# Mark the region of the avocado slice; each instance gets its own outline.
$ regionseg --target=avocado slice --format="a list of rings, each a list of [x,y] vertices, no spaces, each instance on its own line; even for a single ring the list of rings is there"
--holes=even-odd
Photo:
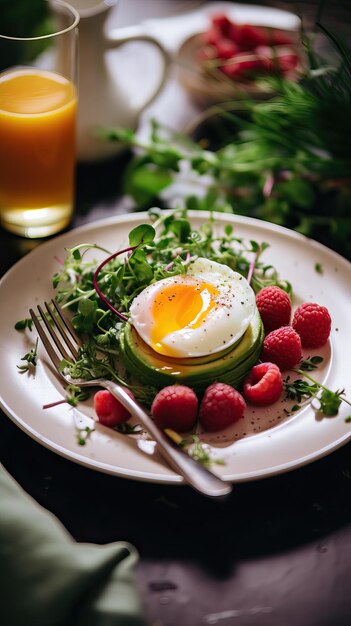
[[[264,328],[257,309],[248,328],[241,339],[234,345],[221,352],[203,357],[177,359],[164,356],[157,353],[145,343],[130,324],[126,324],[120,335],[120,354],[125,366],[129,372],[144,384],[158,388],[177,383],[192,387],[195,392],[202,393],[208,385],[215,381],[224,382],[238,388],[251,368],[258,361],[264,337]]]

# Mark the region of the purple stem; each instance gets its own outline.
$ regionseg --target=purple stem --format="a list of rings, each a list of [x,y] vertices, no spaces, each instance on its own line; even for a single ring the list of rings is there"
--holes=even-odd
[[[174,265],[174,261],[171,261],[169,264],[164,267],[164,271],[169,271],[172,267]]]
[[[263,189],[263,194],[265,198],[266,198],[270,197],[272,190],[274,182],[274,179],[272,175],[268,175],[265,181]]]
[[[41,407],[44,409],[52,408],[59,405],[67,402],[67,400],[65,399],[64,399],[44,405]]]
[[[96,291],[101,299],[111,311],[115,313],[118,317],[124,321],[128,321],[128,317],[120,313],[109,301],[99,288],[98,283],[98,276],[103,267],[109,262],[116,257],[121,254],[128,252],[134,251],[138,246],[131,246],[112,254],[99,265],[96,270],[94,274],[93,280],[93,284]]]
[[[253,274],[257,259],[261,250],[260,248],[259,248],[254,255],[254,256],[250,264],[248,273],[247,278],[248,283],[250,284]]]

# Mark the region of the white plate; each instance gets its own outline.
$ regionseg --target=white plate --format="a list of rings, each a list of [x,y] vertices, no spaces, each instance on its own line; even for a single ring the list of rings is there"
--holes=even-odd
[[[0,382],[1,404],[4,410],[19,427],[41,444],[67,458],[100,471],[139,480],[167,483],[182,483],[182,478],[169,469],[157,454],[149,455],[140,450],[137,437],[126,436],[96,424],[96,429],[84,447],[77,444],[74,427],[75,412],[66,403],[44,411],[41,406],[61,398],[62,387],[50,369],[43,350],[39,350],[40,359],[34,376],[19,373],[16,366],[35,341],[35,332],[20,333],[14,330],[15,321],[28,316],[28,308],[53,296],[51,277],[57,269],[57,258],[64,257],[64,248],[83,242],[97,243],[111,250],[116,250],[126,242],[129,230],[138,223],[147,220],[147,215],[140,213],[115,217],[73,230],[42,245],[27,255],[8,272],[0,283],[2,338],[2,357],[0,363]],[[295,292],[295,305],[303,301],[314,301],[327,306],[333,319],[331,340],[322,352],[326,363],[316,374],[331,390],[345,388],[347,396],[351,397],[350,359],[351,351],[350,315],[351,297],[351,265],[344,259],[328,249],[289,230],[257,220],[217,213],[218,225],[233,224],[238,236],[271,243],[263,258],[278,268],[281,276],[291,281]],[[278,402],[275,406],[248,412],[247,416],[230,430],[207,437],[215,454],[225,460],[225,465],[214,465],[214,470],[227,481],[243,481],[277,474],[306,464],[329,453],[348,441],[351,435],[351,425],[344,421],[351,412],[351,407],[343,403],[337,417],[317,419],[310,404],[289,417],[284,416],[284,410],[288,405]],[[192,212],[190,216],[194,228],[198,227],[208,215],[203,212]],[[79,407],[89,421],[93,415],[92,406]],[[315,263],[322,264],[323,274],[317,273]]]

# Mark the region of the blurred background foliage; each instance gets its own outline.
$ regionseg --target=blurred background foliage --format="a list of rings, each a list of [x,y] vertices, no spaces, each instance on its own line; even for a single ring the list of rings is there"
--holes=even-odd
[[[42,0],[0,0],[0,33],[6,35],[13,37],[36,37],[48,33],[50,22],[48,3]],[[33,59],[43,50],[43,43],[39,40],[34,43],[19,42],[15,44],[4,40],[0,40],[0,71],[9,66],[21,64],[25,58]]]

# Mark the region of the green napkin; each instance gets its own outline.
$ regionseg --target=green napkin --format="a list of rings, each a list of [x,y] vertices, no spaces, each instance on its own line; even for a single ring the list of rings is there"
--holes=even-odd
[[[76,543],[53,515],[41,507],[20,488],[0,465],[0,623],[5,626],[146,626],[142,618],[140,605],[133,575],[133,567],[138,557],[135,548],[128,543],[118,542],[103,546]]]

